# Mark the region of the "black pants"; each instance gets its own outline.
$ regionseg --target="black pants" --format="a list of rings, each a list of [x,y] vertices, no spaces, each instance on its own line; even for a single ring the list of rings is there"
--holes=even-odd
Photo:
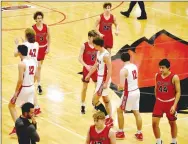
[[[144,2],[142,1],[131,1],[129,7],[128,12],[130,13],[137,2],[138,2],[139,6],[141,10],[141,15],[146,14]]]

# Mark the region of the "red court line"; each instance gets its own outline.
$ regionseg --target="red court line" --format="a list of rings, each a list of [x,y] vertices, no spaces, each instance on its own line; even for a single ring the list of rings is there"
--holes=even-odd
[[[74,20],[62,23],[66,18],[66,15],[65,14],[61,12],[47,7],[36,4],[37,3],[29,2],[27,0],[27,2],[37,6],[45,8],[59,13],[63,15],[64,15],[64,19],[56,23],[48,25],[51,26],[58,25],[71,23],[80,21],[95,17],[101,15],[99,14],[85,18],[77,19],[79,20]],[[16,28],[14,29],[2,29],[2,31],[7,31],[20,30],[27,29],[25,28]],[[113,10],[117,8],[123,4],[124,2],[123,0],[121,3],[112,9]]]

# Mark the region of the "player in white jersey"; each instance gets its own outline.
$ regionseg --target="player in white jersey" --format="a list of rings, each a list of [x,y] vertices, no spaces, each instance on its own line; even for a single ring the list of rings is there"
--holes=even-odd
[[[35,41],[35,35],[36,35],[34,30],[31,28],[27,28],[25,31],[25,43],[24,40],[22,40],[24,45],[26,45],[28,49],[28,51],[27,56],[35,61],[37,66],[38,66],[37,56],[38,54],[39,46],[38,42]],[[35,116],[39,115],[41,112],[40,108],[38,104],[38,102],[35,94],[35,100],[34,104],[35,106],[35,110],[34,112]],[[14,53],[15,58],[16,57],[20,54],[19,53],[17,49],[17,46]],[[16,38],[15,42],[18,47],[18,41]],[[37,75],[38,77],[38,72]]]
[[[19,56],[22,60],[18,65],[19,74],[18,77],[17,85],[15,91],[15,92],[9,103],[8,107],[10,111],[13,121],[15,122],[17,118],[18,118],[17,113],[15,106],[16,105],[20,106],[21,107],[25,102],[29,102],[34,104],[35,90],[34,83],[36,79],[36,72],[37,66],[35,61],[27,56],[28,49],[27,46],[23,45],[18,45],[17,50],[18,48],[18,54]],[[15,127],[10,134],[15,134]]]
[[[98,50],[96,62],[89,72],[85,79],[88,80],[92,74],[98,67],[98,71],[97,84],[93,98],[92,103],[96,110],[99,110],[105,113],[106,119],[106,120],[105,124],[109,126],[113,126],[113,120],[111,117],[111,104],[110,100],[108,96],[109,87],[111,82],[111,76],[112,70],[111,57],[108,51],[103,47],[104,43],[104,41],[102,38],[98,37],[97,37],[93,39],[93,44],[96,50]],[[102,97],[105,104],[105,108],[104,106],[99,100],[102,95]]]
[[[125,53],[125,52],[121,54],[121,59],[124,63],[124,67],[121,69],[120,74],[120,83],[118,87],[119,90],[123,90],[124,89],[123,95],[122,95],[120,103],[119,108],[117,108],[118,120],[119,129],[116,133],[116,138],[119,139],[124,139],[125,137],[124,130],[123,132],[124,124],[124,119],[123,112],[126,111],[130,111],[132,110],[136,120],[137,130],[138,130],[135,136],[138,140],[143,140],[143,135],[141,131],[142,127],[142,120],[139,111],[140,92],[140,91],[138,87],[138,69],[136,65],[130,62],[130,57],[129,53]]]

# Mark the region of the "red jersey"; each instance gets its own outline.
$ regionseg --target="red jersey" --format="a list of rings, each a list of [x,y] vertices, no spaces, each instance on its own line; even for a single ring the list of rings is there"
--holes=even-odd
[[[163,79],[161,75],[162,74],[157,74],[156,81],[156,97],[162,100],[169,100],[175,97],[175,87],[173,83],[172,82],[172,81],[174,74],[171,73],[169,76]]]
[[[104,14],[101,14],[100,17],[99,28],[99,32],[106,36],[111,36],[112,38],[112,25],[114,22],[114,17],[111,13],[110,15],[110,18],[107,20],[105,19]]]
[[[95,125],[92,125],[90,128],[89,134],[90,136],[90,144],[110,144],[110,140],[108,136],[109,135],[110,127],[108,127],[106,126],[102,132],[98,133],[97,133],[95,129]]]
[[[88,42],[86,42],[84,43],[85,49],[83,55],[83,61],[88,65],[94,65],[95,61],[96,61],[97,50],[94,48],[92,48],[90,47]]]
[[[36,25],[36,24],[32,26],[34,30],[36,33],[36,42],[38,42],[39,46],[39,47],[43,47],[47,46],[47,25],[45,24],[43,24],[43,29],[41,30],[38,29]]]

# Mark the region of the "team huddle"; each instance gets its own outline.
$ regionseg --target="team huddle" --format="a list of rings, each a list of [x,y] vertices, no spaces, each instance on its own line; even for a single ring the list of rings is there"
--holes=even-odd
[[[91,78],[95,85],[95,90],[92,99],[92,104],[96,111],[93,115],[94,123],[89,129],[87,135],[86,144],[116,144],[116,139],[125,139],[124,124],[124,118],[123,113],[127,111],[132,111],[136,121],[137,131],[134,138],[143,142],[144,138],[142,131],[142,119],[139,111],[140,93],[138,85],[138,69],[136,65],[131,62],[131,55],[127,52],[122,53],[120,58],[125,64],[119,72],[120,76],[119,81],[118,90],[123,90],[123,94],[118,105],[117,112],[118,127],[119,127],[118,131],[115,134],[112,129],[114,122],[112,115],[112,106],[109,95],[109,89],[111,82],[112,69],[111,56],[111,50],[113,47],[113,41],[112,24],[115,24],[115,35],[118,36],[119,32],[118,24],[115,16],[111,12],[112,3],[104,3],[103,7],[104,11],[97,19],[95,25],[95,30],[90,30],[88,33],[88,40],[81,47],[79,57],[79,62],[83,65],[82,76],[83,74],[82,80],[83,84],[81,92],[81,113],[84,114],[87,112],[85,103],[87,88]],[[34,113],[31,117],[41,114],[41,110],[38,104],[34,85],[36,80],[38,84],[37,89],[38,94],[42,94],[43,92],[40,82],[41,78],[41,69],[45,55],[50,52],[50,37],[49,28],[42,21],[44,16],[42,12],[36,12],[34,15],[34,19],[37,23],[31,27],[25,30],[25,39],[20,46],[17,39],[15,40],[16,46],[14,57],[19,56],[21,60],[18,66],[19,73],[18,80],[15,92],[9,103],[9,109],[14,122],[18,119],[16,111],[15,105],[21,106],[28,101],[34,105]],[[179,78],[177,75],[170,71],[170,61],[166,59],[162,59],[159,63],[159,67],[160,73],[157,73],[155,77],[155,89],[154,91],[156,99],[155,105],[153,110],[152,121],[153,132],[156,139],[156,144],[162,144],[163,142],[161,138],[159,126],[160,119],[165,112],[171,128],[172,142],[171,144],[177,144],[177,126],[176,121],[177,117],[177,105],[180,98],[180,83]],[[20,137],[15,127],[10,134],[17,133],[18,137]],[[103,103],[99,100],[102,96]]]

